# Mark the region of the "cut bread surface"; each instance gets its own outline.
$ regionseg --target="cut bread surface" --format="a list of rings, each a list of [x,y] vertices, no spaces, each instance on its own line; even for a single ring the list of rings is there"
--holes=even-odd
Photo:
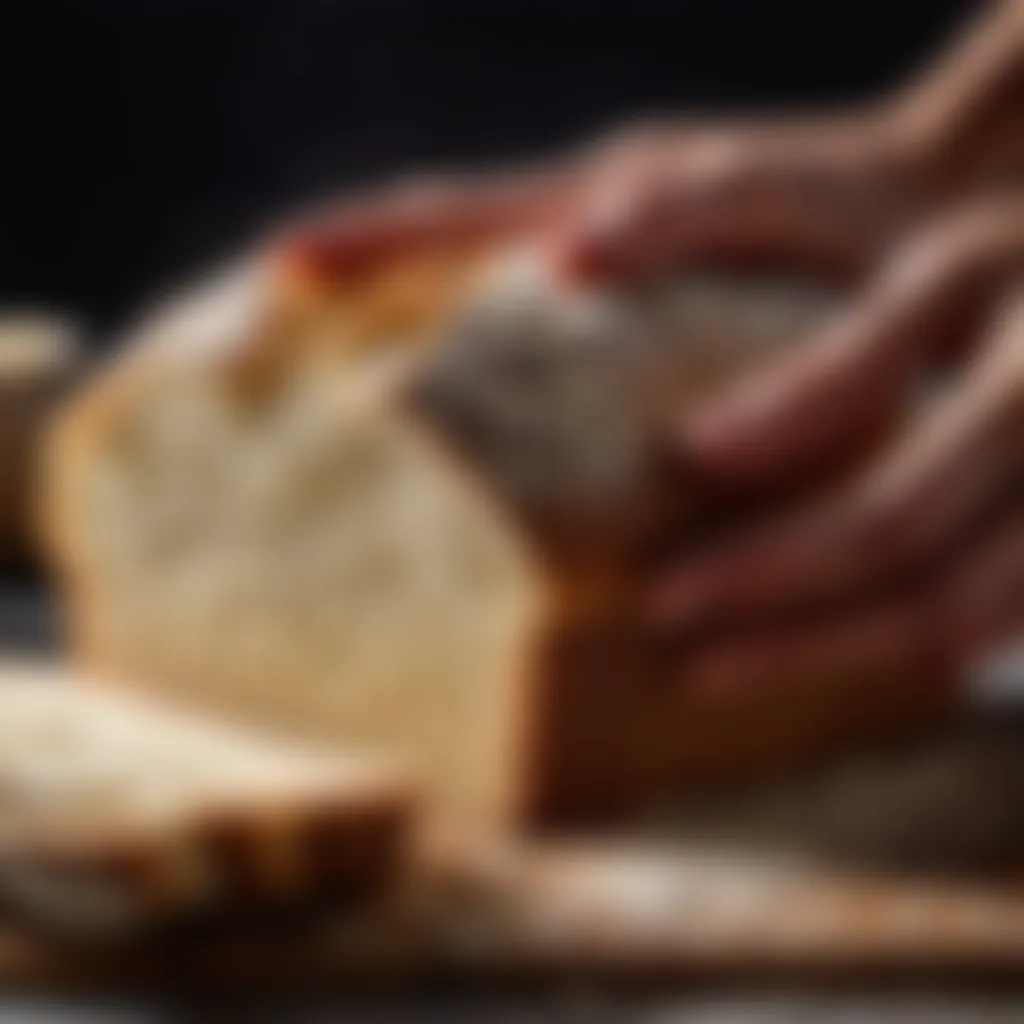
[[[330,379],[315,373],[291,380],[255,414],[235,414],[230,396],[174,390],[146,413],[150,426],[194,396],[219,423],[196,433],[197,448],[189,449],[184,431],[172,428],[171,449],[147,449],[144,429],[132,438],[142,445],[109,465],[114,514],[101,507],[96,522],[113,526],[106,556],[115,649],[156,665],[156,672],[192,694],[231,706],[236,696],[259,719],[321,737],[343,735],[353,744],[404,754],[433,784],[466,794],[491,784],[490,756],[498,754],[497,737],[482,739],[501,717],[490,708],[524,671],[520,647],[539,598],[523,555],[465,483],[399,421],[348,402]],[[153,487],[151,502],[130,491],[134,484]],[[465,761],[465,749],[480,737],[480,756]],[[196,416],[186,404],[183,419]]]
[[[293,340],[294,354],[254,395],[239,387],[238,366],[220,364],[202,347],[196,359],[169,358],[156,374],[149,368],[127,404],[104,412],[90,456],[73,467],[76,517],[72,541],[90,647],[100,668],[131,680],[140,669],[176,696],[314,738],[345,738],[348,745],[400,755],[436,791],[463,807],[493,806],[513,799],[518,685],[528,674],[530,636],[545,600],[544,588],[525,544],[452,457],[400,412],[388,392],[393,371],[383,345],[355,361],[345,348],[322,351],[317,322],[312,333]]]
[[[342,754],[270,740],[253,732],[176,711],[140,695],[125,695],[37,666],[4,666],[0,693],[0,892],[5,902],[46,924],[81,930],[115,930],[162,922],[183,914],[330,892],[350,898],[374,895],[398,871],[412,807],[405,781],[389,766]]]

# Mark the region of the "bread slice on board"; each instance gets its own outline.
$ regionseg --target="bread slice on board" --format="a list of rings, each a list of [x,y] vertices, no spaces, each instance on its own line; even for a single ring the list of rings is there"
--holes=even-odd
[[[105,677],[145,683],[186,702],[227,710],[292,734],[400,752],[426,782],[431,797],[466,814],[548,824],[602,814],[679,785],[767,772],[850,740],[919,724],[940,711],[941,697],[881,684],[865,699],[861,679],[843,679],[711,708],[687,690],[685,656],[648,632],[637,612],[638,583],[653,550],[715,524],[714,505],[662,446],[666,425],[709,389],[797,342],[833,301],[827,292],[790,279],[684,278],[633,294],[586,293],[557,279],[535,253],[429,251],[341,282],[308,269],[288,246],[271,246],[248,263],[163,310],[130,339],[123,354],[74,401],[54,439],[48,532],[68,600],[78,658]]]
[[[392,770],[335,752],[316,752],[168,709],[152,699],[70,681],[57,671],[35,666],[5,666],[0,683],[0,897],[5,906],[42,925],[77,934],[117,934],[216,912],[244,912],[319,899],[329,904],[368,901],[383,894],[401,871],[412,808],[407,790]]]

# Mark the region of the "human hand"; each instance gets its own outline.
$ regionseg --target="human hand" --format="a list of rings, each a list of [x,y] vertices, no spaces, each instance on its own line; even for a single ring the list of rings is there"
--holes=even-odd
[[[860,270],[927,208],[933,199],[928,164],[919,159],[902,124],[885,109],[875,113],[818,120],[769,120],[713,126],[669,126],[630,131],[598,149],[594,167],[563,239],[563,260],[573,274],[586,280],[617,283],[661,274],[688,262],[763,260],[806,263],[843,270]]]
[[[911,398],[958,354],[961,366],[930,401],[919,405],[837,494],[797,508],[677,564],[657,585],[652,611],[664,627],[691,633],[715,625],[725,630],[693,667],[694,685],[745,686],[848,674],[892,678],[921,672],[950,673],[1024,623],[1024,391],[1024,201],[967,213],[926,234],[882,270],[873,286],[817,338],[696,413],[682,428],[684,449],[706,476],[747,496],[798,482],[831,458],[877,432],[878,423],[911,404]],[[1015,301],[1004,304],[1016,281]]]
[[[1019,129],[1024,103],[1024,0],[1003,0],[977,20],[933,69],[880,105],[859,115],[833,115],[817,121],[763,118],[750,123],[671,125],[627,132],[584,152],[531,170],[412,181],[354,197],[295,226],[281,242],[287,253],[328,272],[341,274],[392,258],[413,246],[459,243],[537,229],[564,228],[563,261],[582,277],[615,279],[667,270],[676,260],[720,254],[730,257],[794,255],[863,266],[909,227],[943,208],[1024,184],[1024,150]]]
[[[848,267],[861,264],[922,206],[926,192],[919,167],[896,125],[886,116],[850,116],[814,122],[751,122],[709,127],[674,125],[634,128],[545,167],[495,174],[419,177],[350,199],[306,218],[285,233],[284,250],[315,269],[338,277],[385,263],[408,251],[434,246],[470,245],[522,235],[541,236],[550,243],[556,262],[578,279],[613,282],[653,274],[683,262],[725,256],[732,260],[750,255],[794,256]]]
[[[865,114],[836,116],[818,122],[763,118],[753,123],[631,132],[610,152],[619,158],[598,162],[597,187],[567,241],[567,262],[584,276],[615,280],[668,270],[680,260],[716,256],[798,257],[864,267],[909,230],[949,210],[990,196],[1019,193],[1024,185],[1024,0],[1004,0],[991,6],[920,78]]]

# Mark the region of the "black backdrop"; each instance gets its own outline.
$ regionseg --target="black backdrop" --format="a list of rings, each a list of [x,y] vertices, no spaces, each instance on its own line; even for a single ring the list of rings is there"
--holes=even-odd
[[[66,307],[102,329],[116,322],[155,288],[238,247],[254,229],[297,202],[373,176],[421,165],[444,166],[542,151],[633,115],[674,110],[733,109],[852,100],[898,82],[979,4],[955,0],[651,0],[469,3],[307,0],[1,0],[0,85],[5,126],[0,151],[0,302],[43,301]]]

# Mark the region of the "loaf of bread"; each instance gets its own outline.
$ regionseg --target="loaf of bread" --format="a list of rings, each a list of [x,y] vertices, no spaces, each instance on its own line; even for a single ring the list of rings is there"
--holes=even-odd
[[[636,609],[637,579],[658,547],[707,516],[699,491],[661,445],[665,427],[690,399],[802,336],[833,300],[826,290],[788,279],[687,277],[629,294],[595,293],[562,282],[536,253],[435,248],[340,281],[310,265],[294,247],[270,250],[158,314],[71,407],[55,438],[49,530],[69,601],[76,650],[87,666],[110,678],[145,682],[190,703],[223,708],[287,732],[403,754],[440,805],[467,814],[549,824],[610,812],[666,789],[783,767],[843,741],[918,722],[937,709],[907,690],[864,701],[858,679],[711,708],[687,691],[684,659],[642,625]]]
[[[391,770],[332,752],[316,752],[170,710],[149,698],[71,683],[40,667],[5,668],[0,689],[0,902],[38,924],[68,933],[114,935],[215,913],[247,912],[320,899],[352,903],[381,897],[400,872],[412,806],[403,783]]]

